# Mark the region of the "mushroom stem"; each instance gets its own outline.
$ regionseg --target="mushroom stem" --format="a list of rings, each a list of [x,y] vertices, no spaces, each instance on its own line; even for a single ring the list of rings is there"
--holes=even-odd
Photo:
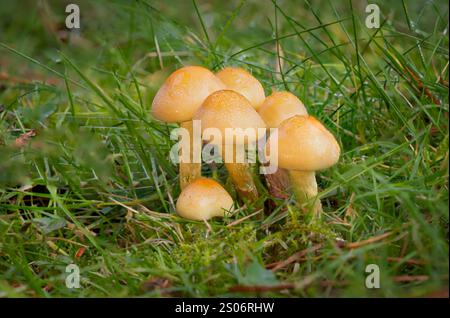
[[[316,180],[314,171],[306,171],[290,170],[289,173],[292,188],[297,200],[298,204],[301,205],[308,202],[310,207],[315,216],[319,216],[322,210],[322,206],[319,198],[316,197],[318,193],[318,188]],[[312,198],[315,198],[314,201],[310,202]]]
[[[225,154],[226,149],[236,151],[237,148],[235,144],[233,147],[223,147],[222,152],[222,157],[224,161],[224,164],[239,196],[240,197],[245,200],[245,199],[251,202],[256,201],[258,197],[258,192],[252,176],[250,165],[247,163],[236,163],[236,155],[237,154],[233,153],[233,162],[227,162]]]
[[[250,171],[250,167],[248,163],[225,163],[225,166],[229,174],[238,193],[241,198],[249,200],[250,202],[254,201],[258,198],[258,194],[257,189]]]
[[[180,124],[181,127],[185,129],[189,132],[190,163],[186,163],[181,161],[179,165],[180,183],[181,190],[185,189],[184,188],[195,180],[201,177],[201,163],[194,163],[194,146],[193,125],[193,121],[185,121]]]

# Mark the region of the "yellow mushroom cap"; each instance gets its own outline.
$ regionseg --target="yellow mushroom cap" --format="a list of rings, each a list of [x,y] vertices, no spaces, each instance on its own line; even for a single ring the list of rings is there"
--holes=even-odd
[[[199,178],[188,185],[181,193],[177,201],[176,206],[177,213],[182,217],[193,220],[207,220],[213,217],[218,216],[223,217],[227,211],[231,209],[233,205],[233,200],[226,190],[218,183],[211,179],[203,178]]]
[[[180,122],[189,121],[200,106],[206,97],[215,91],[225,88],[225,85],[210,71],[204,67],[196,66],[186,66],[175,71],[169,76],[158,91],[152,103],[152,115],[159,120],[166,122]]]
[[[216,76],[225,84],[228,89],[233,90],[241,94],[248,99],[254,108],[258,109],[265,99],[265,95],[263,87],[259,81],[247,71],[241,68],[230,67],[226,67],[217,73]]]
[[[284,90],[279,92],[275,92],[268,96],[258,110],[258,112],[269,128],[276,128],[285,120],[296,115],[307,115],[307,111],[303,103],[293,94]]]
[[[335,138],[318,120],[311,116],[307,116],[297,115],[282,122],[278,128],[278,167],[290,170],[311,171],[315,171],[325,169],[333,165],[338,161],[340,154],[340,148]],[[270,151],[270,142],[268,142],[266,151]]]
[[[247,143],[253,143],[263,136],[257,136],[258,128],[266,128],[265,123],[247,99],[237,92],[230,90],[221,90],[209,95],[194,116],[193,120],[201,120],[202,131],[208,128],[214,128],[219,129],[222,135],[222,139],[225,139],[227,128],[241,128],[241,130],[235,132],[234,136],[243,136],[243,138],[235,138],[233,142]],[[254,136],[245,135],[245,130],[249,128],[254,130]]]

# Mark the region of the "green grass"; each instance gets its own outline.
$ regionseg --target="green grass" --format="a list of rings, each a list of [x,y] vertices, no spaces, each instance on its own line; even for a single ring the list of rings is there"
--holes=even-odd
[[[165,4],[149,1],[78,1],[81,11],[81,36],[64,31],[65,7],[61,1],[20,1],[1,3],[0,18],[0,297],[183,296],[391,297],[422,296],[448,291],[448,154],[448,3],[444,1],[377,1],[381,10],[381,29],[365,28],[365,6],[362,1],[171,1]],[[174,207],[179,191],[177,169],[169,160],[171,126],[155,121],[150,115],[151,100],[164,79],[175,69],[192,63],[214,69],[230,65],[248,68],[263,84],[268,95],[274,89],[289,90],[302,99],[311,114],[319,118],[338,140],[343,151],[338,165],[317,174],[325,213],[320,220],[312,219],[292,205],[292,200],[276,200],[274,211],[226,226],[256,211],[252,207],[244,208],[231,218],[210,221],[210,230],[204,223],[186,221],[175,214]],[[365,289],[366,265],[373,263],[380,266],[381,289]],[[76,262],[81,272],[81,289],[65,288],[66,265]],[[231,191],[225,168],[203,165],[204,176],[214,175]],[[302,257],[275,272],[265,269],[268,264],[288,259],[294,253],[307,250]],[[34,129],[36,135],[20,148],[13,146],[16,138]],[[235,285],[263,285],[272,291],[240,292]],[[262,201],[269,198],[261,177]],[[282,284],[288,284],[289,288],[276,290]],[[337,238],[345,240],[340,248]]]

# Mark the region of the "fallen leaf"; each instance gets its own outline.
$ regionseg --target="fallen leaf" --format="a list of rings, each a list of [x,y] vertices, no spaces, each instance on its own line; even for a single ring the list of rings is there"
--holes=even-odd
[[[36,136],[36,131],[33,129],[21,135],[17,138],[15,139],[14,146],[17,148],[21,148],[23,147],[29,142],[30,138]]]

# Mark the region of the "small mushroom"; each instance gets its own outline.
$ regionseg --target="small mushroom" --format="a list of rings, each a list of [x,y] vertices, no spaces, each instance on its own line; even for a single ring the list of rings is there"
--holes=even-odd
[[[269,128],[276,128],[285,120],[296,115],[307,115],[307,111],[303,103],[292,93],[285,91],[276,91],[266,98],[264,102],[258,110],[258,112]],[[289,186],[289,177],[287,172],[285,169],[279,168],[274,174],[266,174],[265,177],[269,192],[272,196],[283,199],[287,198],[290,195],[286,193]]]
[[[213,217],[223,217],[233,206],[233,200],[226,190],[218,183],[214,180],[202,177],[202,178],[197,179],[184,188],[179,197],[176,204],[176,210],[179,215],[185,218],[193,220],[207,220]]]
[[[189,131],[190,152],[190,163],[180,162],[180,184],[182,190],[191,182],[201,176],[201,163],[194,163],[193,145],[194,143],[192,129],[192,118],[194,114],[201,105],[207,96],[214,92],[225,88],[224,84],[208,69],[198,66],[187,66],[177,70],[170,75],[158,91],[153,100],[151,113],[155,118],[164,122],[179,123],[181,127]]]
[[[241,94],[248,99],[254,108],[258,109],[263,102],[264,102],[265,96],[264,88],[258,80],[248,72],[242,68],[230,67],[226,67],[217,73],[216,76],[226,85],[227,89],[233,90]]]
[[[219,143],[215,140],[209,140],[221,149],[221,153],[226,167],[237,191],[241,198],[253,201],[259,196],[248,163],[237,163],[235,156],[235,149],[249,145],[254,143],[263,136],[257,136],[258,128],[266,128],[265,123],[244,96],[232,90],[221,90],[210,95],[204,102],[193,118],[201,120],[202,132],[209,128],[215,128],[220,130],[223,139]],[[233,129],[240,128],[240,130],[235,131],[233,140],[226,140],[226,129]],[[230,155],[225,153],[232,148],[234,154],[231,161],[226,160]],[[254,135],[245,134],[245,129],[253,129]]]
[[[285,120],[296,115],[307,115],[307,111],[303,103],[293,94],[289,92],[285,91],[278,91],[273,93],[265,99],[263,103],[258,110],[259,115],[261,116],[269,128],[276,128]]]
[[[315,175],[315,171],[326,169],[338,162],[340,154],[340,147],[335,138],[318,120],[311,116],[303,115],[297,115],[282,122],[278,128],[278,163],[279,167],[289,170],[289,174],[292,188],[299,204],[301,205],[307,202],[312,198],[316,197],[318,193],[318,189]],[[321,213],[321,205],[320,200],[316,200],[312,207],[315,214]],[[270,143],[266,143],[266,152],[270,152]]]

